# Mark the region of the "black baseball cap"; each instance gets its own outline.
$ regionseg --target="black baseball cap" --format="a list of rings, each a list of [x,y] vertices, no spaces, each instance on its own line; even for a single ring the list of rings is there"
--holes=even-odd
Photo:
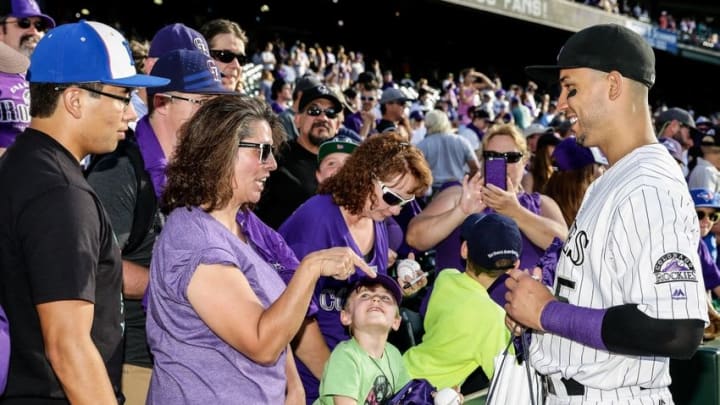
[[[329,100],[337,112],[341,111],[342,107],[342,103],[334,91],[323,84],[304,90],[299,102],[299,111],[304,111],[307,106],[313,101],[317,99],[322,98]]]
[[[626,77],[639,82],[651,88],[655,81],[655,56],[651,47],[642,36],[627,28],[616,24],[601,24],[588,27],[572,35],[566,42],[559,52],[556,65],[538,65],[528,66],[524,69],[529,76],[547,83],[556,83],[559,79],[559,69],[588,68],[606,72],[617,71]]]
[[[349,289],[347,289],[345,296],[345,304],[347,304],[347,300],[353,292],[358,290],[362,286],[370,287],[380,285],[389,291],[395,299],[397,305],[399,306],[402,301],[402,291],[398,283],[391,277],[385,274],[377,273],[376,277],[372,278],[367,276],[362,276],[354,281]]]

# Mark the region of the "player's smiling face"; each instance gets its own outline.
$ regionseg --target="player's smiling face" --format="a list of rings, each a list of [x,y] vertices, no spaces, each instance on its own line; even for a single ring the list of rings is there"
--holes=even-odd
[[[586,68],[578,68],[574,69],[564,69],[560,71],[561,93],[558,100],[558,110],[566,113],[567,118],[572,124],[572,129],[577,135],[578,142],[584,146],[599,146],[602,141],[600,131],[607,116],[607,112],[599,101],[607,98],[607,81],[602,79],[608,74],[606,73]]]

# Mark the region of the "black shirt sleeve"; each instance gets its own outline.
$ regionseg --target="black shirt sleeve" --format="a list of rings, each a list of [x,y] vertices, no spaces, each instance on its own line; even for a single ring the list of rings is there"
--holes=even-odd
[[[27,261],[27,269],[34,305],[58,300],[79,299],[95,303],[95,277],[99,259],[101,226],[98,215],[104,214],[89,192],[72,186],[54,188],[35,199],[20,213],[16,224],[22,251]]]

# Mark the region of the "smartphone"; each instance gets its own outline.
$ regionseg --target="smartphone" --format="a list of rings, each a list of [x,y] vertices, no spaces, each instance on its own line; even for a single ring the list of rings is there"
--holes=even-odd
[[[507,163],[505,157],[491,157],[485,159],[483,164],[484,168],[484,175],[485,185],[492,184],[504,190],[507,190]]]

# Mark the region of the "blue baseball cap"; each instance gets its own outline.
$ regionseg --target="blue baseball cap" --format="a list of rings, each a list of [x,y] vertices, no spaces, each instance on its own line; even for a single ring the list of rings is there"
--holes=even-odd
[[[488,270],[498,270],[512,268],[522,253],[522,237],[516,222],[505,216],[494,213],[488,214],[473,214],[467,217],[461,226],[461,238],[467,243],[468,259],[482,268]]]
[[[215,63],[210,57],[197,50],[180,49],[171,51],[161,56],[152,68],[151,74],[169,78],[170,82],[165,85],[146,90],[149,96],[160,93],[175,91],[187,93],[216,95],[223,94],[232,94],[236,93],[222,86],[220,72]]]
[[[180,49],[197,50],[209,56],[209,47],[205,38],[199,32],[180,23],[174,23],[166,26],[157,31],[152,40],[149,47],[148,56],[158,58],[171,51]]]
[[[54,28],[56,25],[54,19],[47,15],[42,13],[39,6],[35,0],[11,0],[11,12],[8,14],[19,19],[33,17],[38,17],[43,20],[48,28]]]
[[[693,199],[694,204],[696,208],[701,207],[720,209],[720,194],[714,192],[707,189],[701,188],[691,189],[690,193]]]
[[[27,75],[28,81],[32,83],[88,83],[95,82],[123,87],[151,87],[167,84],[170,80],[160,77],[137,74],[128,41],[114,28],[99,22],[81,20],[77,23],[63,24],[49,31],[38,43],[31,57],[31,63]]]

